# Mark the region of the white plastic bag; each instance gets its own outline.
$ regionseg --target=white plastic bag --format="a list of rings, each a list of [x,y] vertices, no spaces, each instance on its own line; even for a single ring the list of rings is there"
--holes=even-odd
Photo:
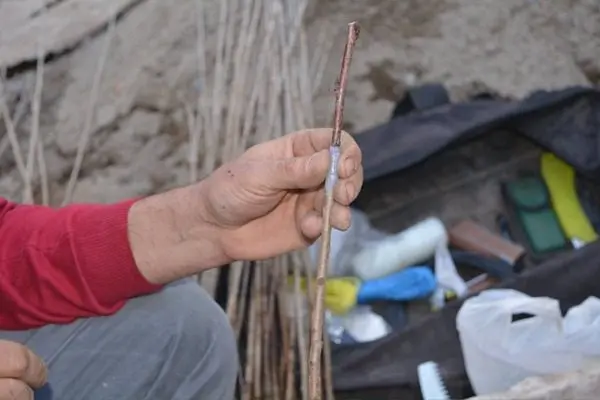
[[[435,249],[435,275],[438,285],[438,286],[435,292],[431,297],[430,301],[434,310],[441,309],[445,303],[445,296],[446,290],[451,290],[460,298],[465,297],[468,293],[468,287],[466,283],[458,273],[456,266],[448,248],[445,243],[439,243]]]
[[[358,306],[343,315],[334,316],[330,321],[341,327],[356,341],[361,343],[375,341],[387,335],[391,332],[391,328],[383,318],[377,314],[368,306]]]
[[[589,298],[577,307],[573,307],[563,318],[557,300],[545,297],[531,297],[517,291],[506,289],[484,291],[479,295],[465,301],[457,316],[457,327],[459,334],[467,373],[476,395],[490,394],[504,391],[528,377],[567,372],[583,368],[591,364],[600,364],[600,300],[594,297]],[[533,317],[513,321],[513,314],[531,314]]]

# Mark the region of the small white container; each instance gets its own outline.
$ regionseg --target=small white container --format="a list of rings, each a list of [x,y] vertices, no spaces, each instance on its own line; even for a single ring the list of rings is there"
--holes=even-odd
[[[447,246],[448,236],[443,222],[437,218],[430,217],[399,233],[390,236],[378,242],[372,243],[361,250],[352,260],[352,269],[357,277],[363,280],[369,280],[384,277],[407,267],[417,265],[430,258],[435,254],[436,246],[441,243]]]

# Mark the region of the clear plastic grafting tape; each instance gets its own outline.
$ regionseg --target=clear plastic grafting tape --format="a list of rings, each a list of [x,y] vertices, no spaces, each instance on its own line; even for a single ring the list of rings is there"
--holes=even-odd
[[[338,167],[340,156],[340,147],[336,146],[330,146],[329,151],[331,158],[329,170],[328,174],[326,178],[325,186],[325,190],[326,194],[332,192],[334,187],[337,182],[338,178]]]

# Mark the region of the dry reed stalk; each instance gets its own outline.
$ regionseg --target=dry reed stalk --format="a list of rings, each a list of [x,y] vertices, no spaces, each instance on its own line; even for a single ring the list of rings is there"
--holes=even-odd
[[[263,56],[267,51],[272,39],[271,35],[267,35],[264,40],[263,45],[260,50],[256,68],[258,72],[256,79],[251,92],[249,101],[246,107],[243,119],[242,130],[240,141],[238,143],[238,147],[241,149],[245,149],[248,145],[251,131],[254,126],[254,121],[259,118],[258,111],[260,108],[261,100],[264,98],[266,89],[265,80],[265,72],[267,57]]]
[[[271,354],[271,369],[270,373],[273,384],[273,398],[277,400],[282,398],[282,393],[285,389],[285,385],[282,379],[281,371],[286,359],[280,356],[282,353],[277,346],[282,343],[281,339],[287,326],[287,318],[281,319],[281,309],[283,305],[281,302],[281,289],[286,287],[288,271],[287,257],[280,257],[275,260],[276,265],[272,273],[272,279],[270,291],[270,295],[272,300],[270,313],[271,323],[273,328],[272,333],[272,338],[270,344],[272,349]],[[281,349],[286,349],[282,345]],[[277,320],[278,324],[275,323]]]
[[[244,263],[242,267],[242,276],[241,283],[240,298],[237,317],[236,318],[234,328],[236,335],[239,341],[239,337],[242,325],[243,320],[247,310],[248,297],[248,293],[250,284],[250,280],[251,270],[248,263]]]
[[[189,178],[190,183],[196,182],[198,178],[199,146],[201,128],[197,125],[201,124],[201,118],[194,116],[194,112],[191,105],[188,104],[183,101],[184,106],[183,106],[186,118],[186,122],[189,136],[189,152],[188,156]]]
[[[307,71],[309,71],[309,60],[307,40],[307,36],[305,31],[300,31],[300,62],[297,69],[306,73],[299,73],[298,77],[299,89],[301,101],[301,109],[306,113],[305,120],[305,126],[314,127],[314,114],[312,104],[312,96],[311,85]]]
[[[198,0],[196,3],[196,22],[197,35],[196,52],[198,67],[198,94],[196,103],[197,111],[195,127],[196,131],[194,134],[198,142],[198,147],[201,138],[203,139],[204,149],[204,159],[201,168],[201,172],[204,177],[212,171],[207,169],[207,159],[215,149],[209,146],[212,143],[210,138],[215,135],[210,135],[213,131],[211,102],[208,96],[211,92],[209,75],[207,63],[206,36],[206,17],[203,0]],[[192,150],[198,152],[199,149]]]
[[[279,273],[282,267],[282,258],[277,258],[272,261],[272,265],[268,266],[269,270],[265,272],[265,280],[264,299],[263,304],[265,308],[265,332],[263,336],[264,340],[263,344],[265,368],[264,381],[265,386],[264,397],[268,399],[274,396],[276,381],[276,375],[272,372],[275,370],[274,365],[276,361],[273,356],[275,352],[275,301],[276,287],[279,283]]]
[[[295,324],[289,324],[289,330],[290,342],[291,344],[288,348],[286,357],[288,361],[288,365],[287,372],[285,379],[285,400],[292,400],[296,398],[296,390],[295,375],[294,367],[296,360],[296,353],[292,344],[296,342],[296,328]]]
[[[315,52],[311,66],[309,75],[311,82],[314,82],[312,89],[312,95],[314,96],[321,83],[323,75],[331,54],[334,42],[328,39],[333,35],[330,27],[326,26],[319,32],[319,34],[316,45],[314,50]]]
[[[272,398],[277,400],[281,398],[282,391],[281,390],[281,385],[279,381],[278,369],[279,353],[274,351],[270,352],[271,359],[270,363],[271,367],[269,373],[271,377],[272,385]]]
[[[258,291],[258,281],[255,274],[252,279],[251,300],[249,308],[249,312],[247,328],[248,334],[246,344],[246,361],[244,376],[244,384],[241,390],[241,394],[242,400],[251,400],[253,395],[253,378],[255,373],[254,370],[255,365],[254,362],[256,328],[257,312],[257,306],[256,295]]]
[[[254,364],[253,391],[254,398],[260,398],[262,391],[262,373],[261,366],[262,346],[263,322],[262,292],[263,288],[262,283],[263,272],[262,265],[259,261],[255,266],[255,279],[257,283],[257,290],[256,297],[252,300],[256,304],[257,322],[254,327],[255,328],[254,343],[255,350],[254,355],[254,359],[250,361]]]
[[[227,160],[242,152],[246,148],[247,136],[250,131],[252,122],[249,117],[244,118],[241,127],[242,119],[240,102],[244,99],[248,69],[248,61],[251,54],[252,46],[256,40],[262,6],[262,2],[256,0],[251,7],[246,7],[242,19],[242,27],[239,32],[234,61],[235,66],[232,87],[237,89],[230,92],[225,135],[225,144],[223,150],[223,158]],[[235,263],[230,266],[230,279],[228,299],[228,314],[231,320],[236,314],[235,310],[239,293],[239,285],[243,264]],[[256,103],[257,92],[255,83],[250,101]],[[235,134],[228,134],[228,132],[235,133],[242,131],[241,137]],[[252,109],[251,103],[248,109]]]
[[[30,100],[28,96],[22,95],[20,99],[15,108],[11,121],[13,126],[16,131],[21,121],[26,114],[27,109],[29,105]],[[11,145],[8,135],[5,135],[0,142],[0,159],[4,153]],[[3,120],[3,113],[0,112],[0,120]],[[3,78],[0,77],[0,86],[2,85]],[[0,96],[2,98],[2,91],[0,87]]]
[[[279,62],[278,66],[281,72],[280,81],[281,85],[279,89],[282,91],[283,97],[283,110],[285,118],[284,121],[283,129],[286,130],[291,126],[299,126],[298,122],[295,118],[295,112],[293,112],[294,85],[292,83],[293,78],[290,73],[289,62],[289,55],[292,49],[289,45],[290,40],[286,38],[287,27],[284,19],[283,18],[283,12],[280,6],[275,7],[277,22],[276,26],[278,33],[276,36],[280,39],[278,42],[279,49],[281,56],[278,60]]]
[[[258,32],[259,22],[261,19],[262,5],[262,1],[254,1],[251,6],[246,6],[242,17],[241,28],[239,32],[238,45],[235,52],[233,77],[231,86],[236,90],[230,91],[229,102],[227,110],[228,116],[226,127],[226,132],[240,132],[242,119],[242,105],[247,101],[246,96],[240,95],[245,93],[249,72],[253,70],[249,62]],[[223,149],[228,158],[234,157],[240,150],[240,135],[231,135],[232,137],[230,148]]]
[[[310,97],[314,91],[309,68],[315,62],[310,59],[302,23],[307,1],[255,0],[244,2],[237,0],[224,0],[220,6],[215,57],[210,79],[205,75],[195,112],[187,111],[191,145],[190,152],[194,152],[201,136],[204,140],[205,154],[202,165],[203,173],[209,173],[220,163],[226,162],[252,144],[266,141],[313,123]],[[287,256],[258,263],[250,274],[249,262],[237,263],[230,268],[227,312],[238,339],[243,325],[247,327],[246,347],[245,365],[243,369],[242,399],[273,397],[277,399],[296,399],[296,347],[302,348],[299,362],[306,363],[307,341],[305,325],[299,312],[291,307],[301,294],[288,294],[287,279],[280,279],[284,271],[293,271]],[[212,53],[198,43],[199,75],[206,70],[206,54]],[[197,41],[202,42],[204,28],[199,16]],[[190,177],[193,173],[196,155],[189,153]],[[302,389],[306,400],[307,370],[304,366]],[[275,352],[273,343],[276,339],[281,345],[282,352]],[[275,324],[276,313],[280,323]],[[199,15],[203,12],[199,5]]]
[[[281,351],[278,353],[279,363],[277,370],[278,381],[281,387],[285,390],[285,385],[287,370],[289,367],[289,361],[286,356],[288,347],[294,344],[290,344],[289,329],[291,320],[288,317],[288,312],[287,308],[289,303],[289,296],[282,284],[277,290],[276,296],[278,307],[278,313],[277,315],[280,319],[279,330],[280,328],[280,335],[278,343],[281,347]]]
[[[32,116],[31,129],[28,153],[26,166],[27,180],[29,184],[28,190],[25,190],[24,197],[24,203],[29,204],[33,204],[34,200],[31,182],[33,178],[34,171],[37,151],[38,147],[39,133],[39,126],[41,107],[41,99],[44,82],[44,68],[45,54],[41,46],[39,47],[37,56],[36,71],[36,79],[31,112]]]
[[[242,270],[244,266],[244,261],[236,261],[229,266],[230,270],[229,280],[228,287],[228,296],[226,312],[228,316],[230,322],[234,328],[237,324],[238,314],[239,316],[238,307],[239,295],[241,286],[242,278]]]
[[[280,333],[281,337],[280,341],[282,352],[281,363],[278,369],[278,376],[283,392],[285,392],[287,375],[287,370],[294,367],[286,355],[288,354],[288,348],[293,348],[294,344],[291,340],[290,335],[290,329],[294,329],[294,325],[288,316],[289,314],[289,297],[288,288],[286,284],[282,282],[277,289],[278,311],[280,322]],[[282,272],[284,279],[288,276],[289,268],[289,261],[286,257],[282,257]]]
[[[6,132],[11,148],[17,169],[23,181],[24,185],[28,185],[26,167],[22,155],[16,132],[14,121],[11,116],[10,111],[5,96],[4,79],[0,79],[0,115],[4,121]]]
[[[206,18],[203,0],[196,1],[196,10],[197,16],[196,25],[197,33],[196,52],[198,67],[198,78],[197,117],[201,122],[196,124],[197,135],[200,136],[204,131],[205,137],[207,132],[210,132],[212,128],[211,123],[211,111],[205,94],[210,92],[208,87],[209,81],[207,65],[207,54],[205,46],[206,40]],[[208,171],[202,171],[205,173]]]
[[[206,149],[203,169],[208,172],[214,170],[217,164],[217,154],[216,150],[218,146],[222,115],[223,105],[223,95],[226,89],[227,72],[229,69],[229,64],[225,58],[224,51],[225,47],[228,42],[229,24],[230,17],[229,6],[230,1],[226,0],[220,1],[220,7],[216,49],[216,57],[214,69],[211,112],[211,124],[212,132],[205,135],[205,140]]]
[[[329,261],[331,230],[330,216],[333,203],[333,186],[337,177],[337,161],[332,150],[332,159],[330,171],[331,181],[327,182],[325,191],[326,199],[323,214],[323,231],[321,237],[321,247],[317,270],[315,299],[311,319],[311,335],[309,353],[309,400],[322,400],[321,360],[323,341],[324,297],[324,289]],[[337,148],[338,152],[341,145],[341,136],[345,90],[348,78],[348,72],[354,45],[359,33],[359,28],[355,21],[348,25],[348,33],[336,95],[334,115],[334,124],[332,136],[332,148]]]
[[[220,5],[219,20],[215,53],[214,75],[211,80],[205,75],[202,84],[202,91],[197,102],[198,114],[202,115],[204,134],[204,159],[202,165],[203,175],[208,175],[216,168],[220,157],[223,162],[224,156],[219,157],[223,150],[219,148],[219,141],[223,110],[223,94],[226,90],[226,84],[230,65],[229,61],[224,55],[223,49],[230,41],[228,37],[229,33],[228,25],[230,19],[229,4],[230,0],[223,0]],[[203,272],[198,279],[210,295],[214,297],[217,283],[221,272],[215,269]],[[199,16],[197,24],[198,36],[198,41],[205,37],[203,0],[198,0],[196,4]],[[210,99],[204,98],[203,93],[210,94]],[[208,86],[210,81],[212,85],[211,91]],[[228,135],[224,135],[226,141]],[[206,66],[201,64],[202,69]],[[202,45],[198,44],[197,49]],[[206,58],[201,59],[205,62]]]
[[[302,400],[308,400],[308,366],[307,362],[308,358],[307,344],[305,334],[302,311],[302,296],[300,286],[300,264],[294,261],[293,269],[294,283],[294,287],[293,291],[295,303],[295,308],[294,306],[297,333],[299,357],[300,359],[300,368],[301,388]]]
[[[74,191],[77,184],[79,175],[87,148],[91,134],[92,134],[99,94],[105,67],[116,30],[116,15],[110,21],[102,52],[94,76],[88,104],[86,111],[86,116],[83,129],[81,133],[73,168],[69,179],[62,204],[63,206],[71,202]]]
[[[42,205],[46,206],[50,204],[50,194],[47,170],[44,151],[43,142],[39,141],[37,147],[37,157],[39,170],[39,174],[41,179]]]

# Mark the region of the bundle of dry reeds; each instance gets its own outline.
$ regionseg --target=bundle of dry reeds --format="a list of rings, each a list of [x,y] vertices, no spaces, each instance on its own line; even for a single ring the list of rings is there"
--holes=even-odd
[[[191,142],[190,167],[192,180],[196,178],[198,147],[203,136],[206,149],[219,147],[222,152],[209,154],[205,157],[202,168],[204,173],[211,171],[216,165],[238,155],[251,144],[280,136],[284,133],[314,125],[312,99],[321,79],[332,41],[319,40],[317,45],[309,50],[303,22],[308,0],[228,0],[221,2],[214,64],[211,68],[206,65],[206,54],[212,53],[203,47],[204,27],[203,15],[200,2],[198,54],[201,76],[204,82],[211,82],[211,90],[207,90],[198,98],[197,110]],[[300,292],[299,277],[309,271],[304,254],[293,254],[271,260],[254,263],[238,262],[230,266],[228,291],[227,312],[240,344],[242,365],[240,380],[240,399],[307,399],[308,317],[310,306]],[[326,355],[324,368],[327,398],[333,398],[330,371]],[[294,277],[295,285],[288,285],[288,277]],[[206,73],[211,69],[215,73],[211,76]],[[324,354],[330,355],[327,346]]]
[[[252,144],[268,140],[298,129],[314,126],[312,100],[321,81],[331,48],[331,32],[322,32],[314,45],[309,49],[303,23],[309,0],[220,0],[216,41],[208,41],[208,18],[205,1],[197,0],[197,47],[198,79],[202,87],[195,103],[184,102],[189,132],[189,178],[193,182],[208,174],[220,164],[237,156]],[[237,262],[230,266],[228,291],[227,312],[240,344],[241,359],[239,395],[241,399],[308,399],[308,340],[310,301],[300,291],[299,276],[311,274],[305,254],[289,254],[279,258],[258,262]],[[49,198],[43,147],[39,139],[39,117],[44,74],[44,45],[40,42],[34,89],[27,103],[12,113],[3,94],[4,79],[0,74],[0,116],[8,133],[0,144],[0,152],[10,148],[23,183],[23,200],[31,204],[34,200],[34,186],[39,185],[43,204],[49,204]],[[63,204],[70,202],[81,171],[91,134],[98,94],[115,29],[114,20],[107,29],[104,48],[95,73],[79,145],[65,193]],[[28,148],[24,152],[16,136],[15,125],[25,112],[23,107],[30,108],[32,122]],[[325,340],[324,375],[326,398],[333,399],[330,373],[328,340]],[[200,282],[207,286],[217,278],[207,273]]]

